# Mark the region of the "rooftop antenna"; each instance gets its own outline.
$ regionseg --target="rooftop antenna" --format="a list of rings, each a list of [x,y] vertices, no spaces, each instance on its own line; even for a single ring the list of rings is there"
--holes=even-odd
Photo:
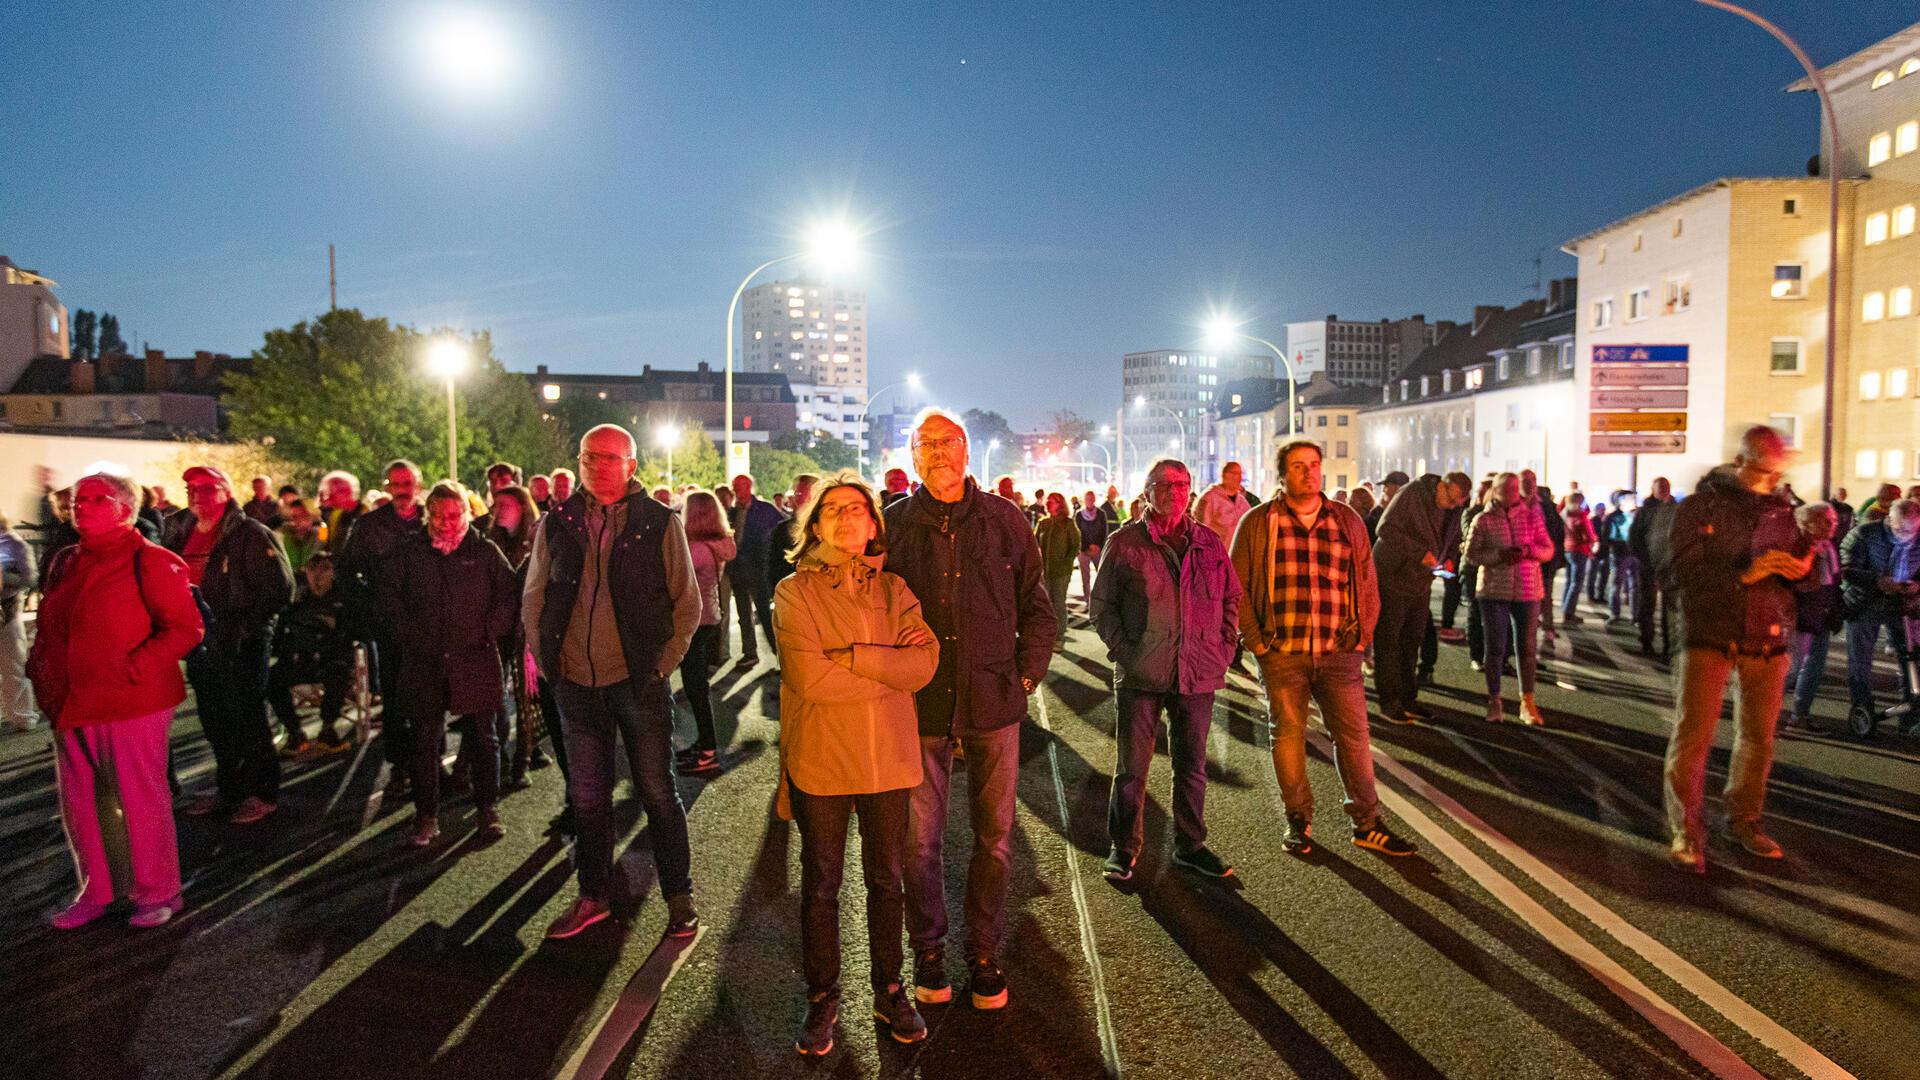
[[[330,311],[337,310],[337,281],[335,271],[335,251],[334,244],[328,243]]]
[[[1545,248],[1535,250],[1536,254],[1531,260],[1535,268],[1535,278],[1531,285],[1532,292],[1537,295],[1541,294],[1543,290],[1543,261]]]

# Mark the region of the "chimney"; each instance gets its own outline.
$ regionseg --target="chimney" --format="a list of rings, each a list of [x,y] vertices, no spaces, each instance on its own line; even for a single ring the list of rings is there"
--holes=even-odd
[[[710,373],[710,367],[708,362],[704,361],[697,362],[697,372],[702,373]]]
[[[544,364],[540,364],[536,366],[536,375],[543,377],[548,374],[548,367]]]
[[[1472,334],[1476,336],[1483,330],[1490,319],[1502,313],[1505,309],[1498,305],[1476,305],[1474,312]]]
[[[204,350],[195,350],[192,371],[196,380],[205,380],[213,376],[215,365],[215,357],[212,352]]]
[[[166,390],[168,385],[166,360],[163,350],[149,348],[145,351],[144,364],[144,379],[143,390],[147,393],[157,393]]]
[[[76,360],[71,364],[69,374],[69,391],[76,394],[92,394],[95,390],[96,367],[93,363],[82,360]]]

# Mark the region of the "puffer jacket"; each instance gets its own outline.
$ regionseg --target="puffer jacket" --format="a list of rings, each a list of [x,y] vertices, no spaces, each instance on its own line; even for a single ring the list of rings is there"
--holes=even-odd
[[[1495,601],[1532,602],[1543,599],[1544,587],[1541,566],[1556,557],[1555,545],[1546,528],[1538,503],[1523,500],[1510,506],[1495,502],[1475,518],[1467,546],[1467,559],[1479,569],[1476,598]],[[1508,548],[1520,548],[1520,556],[1515,562],[1501,562],[1502,553]]]
[[[199,587],[213,618],[205,633],[209,644],[230,648],[241,642],[271,637],[275,618],[293,602],[294,582],[291,568],[274,532],[244,514],[238,503],[230,500],[216,528],[217,536]],[[177,555],[182,552],[197,527],[197,516],[188,509],[169,518],[166,546]]]
[[[1146,520],[1125,524],[1108,539],[1093,586],[1090,607],[1095,629],[1108,648],[1117,688],[1190,695],[1222,689],[1239,634],[1240,582],[1223,541],[1212,530],[1189,519],[1181,523],[1189,538],[1183,558],[1165,541],[1155,536]]]
[[[1684,647],[1740,652],[1752,655],[1775,655],[1785,650],[1796,620],[1796,606],[1791,584],[1774,575],[1746,586],[1740,579],[1761,551],[1784,550],[1801,556],[1811,544],[1795,524],[1790,504],[1778,494],[1760,495],[1742,485],[1732,467],[1725,465],[1708,473],[1674,512],[1667,563],[1662,572],[1678,594],[1678,610]]]
[[[730,536],[689,541],[689,547],[701,599],[701,626],[716,625],[722,621],[719,593],[719,584],[726,567],[737,555],[737,544]]]
[[[201,642],[204,625],[192,595],[187,568],[180,558],[128,528],[110,537],[94,538],[65,549],[50,561],[27,669],[41,707],[60,730],[125,721],[177,706],[187,693],[179,662]]]
[[[390,556],[380,580],[379,602],[389,614],[401,651],[401,707],[412,717],[431,717],[447,711],[462,714],[492,714],[501,707],[504,685],[498,643],[512,633],[519,614],[520,585],[499,549],[470,526],[458,547],[446,554],[433,547],[425,530],[407,540]]]
[[[781,665],[779,813],[789,819],[788,780],[812,795],[866,794],[918,786],[922,778],[919,722],[913,694],[933,677],[939,659],[939,642],[908,646],[901,640],[910,630],[933,634],[922,615],[920,603],[900,577],[883,571],[883,556],[856,556],[816,543],[777,588],[773,615]],[[848,667],[826,655],[833,649],[851,649]]]
[[[1901,616],[1903,609],[1902,598],[1882,592],[1878,584],[1880,579],[1892,575],[1896,542],[1885,517],[1860,525],[1848,534],[1839,550],[1846,617],[1852,619],[1892,620]]]

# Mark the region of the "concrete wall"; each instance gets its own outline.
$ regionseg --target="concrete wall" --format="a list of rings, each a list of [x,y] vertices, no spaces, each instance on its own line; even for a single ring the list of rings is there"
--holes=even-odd
[[[13,521],[38,521],[40,491],[37,470],[42,465],[52,470],[52,486],[59,487],[71,484],[98,464],[109,464],[128,471],[138,484],[165,486],[176,503],[184,503],[184,492],[180,482],[181,460],[193,450],[191,444],[170,441],[84,436],[43,435],[0,432],[0,506]]]

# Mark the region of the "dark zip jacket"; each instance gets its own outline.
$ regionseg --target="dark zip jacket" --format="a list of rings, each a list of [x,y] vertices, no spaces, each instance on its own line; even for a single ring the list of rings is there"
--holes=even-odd
[[[292,601],[295,586],[291,569],[274,533],[245,515],[238,503],[230,499],[216,529],[217,534],[200,585],[200,594],[212,616],[205,630],[208,643],[228,648],[242,641],[272,637],[275,619]],[[197,518],[189,509],[170,517],[166,548],[181,555],[197,525]]]

